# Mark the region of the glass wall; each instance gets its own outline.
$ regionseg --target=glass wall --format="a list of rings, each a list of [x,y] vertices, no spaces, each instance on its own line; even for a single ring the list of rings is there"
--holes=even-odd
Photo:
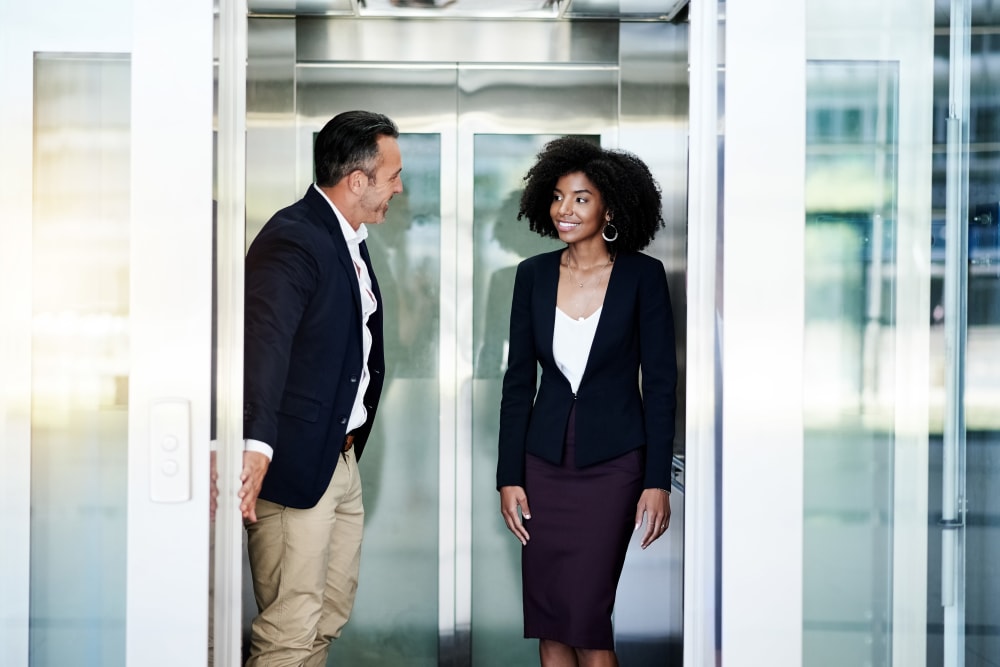
[[[896,205],[895,168],[899,70],[893,62],[812,62],[807,68],[807,127],[805,260],[804,463],[804,651],[806,664],[821,664],[821,656],[834,655],[850,664],[890,665],[893,450],[893,387]]]
[[[879,5],[811,0],[807,10],[807,49],[803,484],[803,665],[1000,665],[1000,567],[995,566],[1000,537],[994,509],[1000,487],[997,344],[1000,321],[1000,237],[998,233],[1000,100],[997,88],[1000,11],[988,2],[963,0]]]
[[[71,664],[110,667],[125,664],[127,467],[129,350],[130,63],[128,57],[36,54],[35,62],[34,202],[32,250],[32,306],[30,664],[39,667]]]
[[[931,170],[930,113],[932,85],[929,48],[933,27],[927,5],[922,12],[893,1],[875,9],[814,0],[806,6],[807,62],[805,176],[803,430],[803,665],[852,664],[882,666],[919,663],[924,650],[927,528],[928,328],[930,205]]]

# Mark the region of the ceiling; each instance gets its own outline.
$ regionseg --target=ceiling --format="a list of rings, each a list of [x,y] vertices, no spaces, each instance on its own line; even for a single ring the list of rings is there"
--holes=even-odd
[[[678,20],[683,18],[689,0],[505,0],[501,2],[497,0],[248,0],[250,15],[291,15],[373,17],[468,18],[508,19],[513,18],[553,19],[592,18],[608,19],[633,18],[656,20]]]

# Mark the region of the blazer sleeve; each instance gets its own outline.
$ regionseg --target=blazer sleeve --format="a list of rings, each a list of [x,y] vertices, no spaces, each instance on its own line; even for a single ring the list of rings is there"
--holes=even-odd
[[[515,277],[510,318],[508,358],[508,367],[504,375],[501,403],[497,476],[497,488],[511,485],[524,486],[525,442],[536,389],[537,377],[537,355],[533,331],[531,297],[534,282],[529,263],[522,262],[518,267]]]
[[[677,370],[674,327],[671,303],[665,271],[661,262],[655,260],[644,273],[640,284],[639,307],[639,332],[641,379],[647,449],[644,488],[660,488],[669,490],[675,429]]]
[[[291,351],[296,330],[318,282],[319,270],[315,259],[309,251],[308,241],[291,234],[266,231],[253,242],[247,256],[245,281],[244,396],[244,438],[259,440],[277,449],[277,417],[289,368]]]

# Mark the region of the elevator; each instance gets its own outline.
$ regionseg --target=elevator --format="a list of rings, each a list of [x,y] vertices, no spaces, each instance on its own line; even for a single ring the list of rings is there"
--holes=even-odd
[[[393,200],[386,223],[370,229],[368,242],[385,301],[387,379],[378,421],[361,465],[367,517],[359,593],[351,625],[331,650],[331,663],[358,665],[517,665],[537,662],[537,643],[521,638],[519,546],[503,526],[495,485],[496,441],[513,271],[521,259],[557,246],[533,234],[516,216],[521,179],[545,141],[571,133],[635,152],[647,162],[662,187],[666,227],[647,250],[665,264],[675,311],[680,376],[672,524],[667,536],[645,552],[630,546],[614,621],[622,664],[680,664],[682,623],[685,283],[688,93],[687,25],[682,13],[609,11],[577,2],[578,15],[512,10],[505,16],[464,14],[402,9],[378,15],[379,3],[339,15],[334,4],[249,3],[246,132],[246,241],[248,245],[272,213],[300,197],[312,180],[311,146],[314,135],[334,114],[354,108],[386,112],[400,127],[405,192]],[[248,573],[244,572],[244,629],[254,612]]]

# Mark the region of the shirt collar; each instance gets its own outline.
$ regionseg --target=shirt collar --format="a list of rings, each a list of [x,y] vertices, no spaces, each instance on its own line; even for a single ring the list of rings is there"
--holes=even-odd
[[[365,224],[360,224],[358,230],[354,230],[343,215],[322,189],[314,183],[313,188],[323,196],[334,212],[337,219],[346,242],[350,244],[359,244],[367,238],[368,234],[367,228]]]

